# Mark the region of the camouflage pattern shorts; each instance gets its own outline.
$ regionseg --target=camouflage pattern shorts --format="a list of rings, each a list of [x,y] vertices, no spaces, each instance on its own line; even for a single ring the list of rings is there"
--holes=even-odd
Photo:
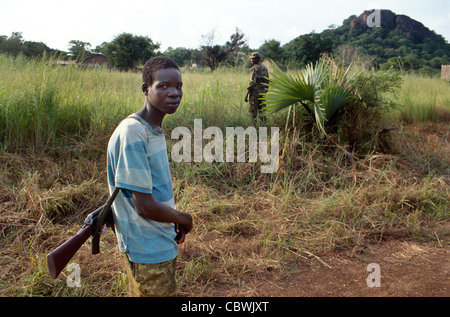
[[[175,269],[176,265],[176,259],[165,262],[153,264],[144,264],[131,262],[126,254],[124,254],[128,281],[128,297],[176,297]]]

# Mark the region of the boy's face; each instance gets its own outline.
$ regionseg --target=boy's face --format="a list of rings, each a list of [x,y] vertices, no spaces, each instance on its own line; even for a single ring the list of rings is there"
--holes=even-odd
[[[182,95],[182,85],[183,85],[180,71],[174,68],[164,68],[166,69],[161,69],[155,72],[153,84],[149,87],[146,88],[148,95],[147,94],[148,101],[153,107],[165,114],[171,114],[176,111],[181,101]]]

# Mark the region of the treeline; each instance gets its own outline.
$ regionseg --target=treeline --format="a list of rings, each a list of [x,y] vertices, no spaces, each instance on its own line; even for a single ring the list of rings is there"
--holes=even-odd
[[[30,58],[34,58],[41,57],[46,54],[49,55],[58,56],[64,59],[69,58],[69,54],[66,52],[50,48],[45,44],[41,42],[26,41],[24,40],[21,32],[13,32],[10,37],[4,35],[0,35],[0,53],[6,53],[13,56],[16,56],[20,54]]]
[[[158,55],[165,55],[171,57],[182,67],[196,65],[200,67],[209,67],[212,71],[222,66],[235,67],[246,67],[252,65],[248,57],[252,51],[259,51],[264,58],[273,60],[282,67],[299,68],[311,62],[317,61],[322,53],[331,53],[333,46],[330,40],[314,33],[300,36],[282,47],[279,41],[273,40],[267,41],[258,48],[250,48],[242,31],[237,28],[224,45],[216,43],[215,31],[202,35],[202,42],[198,49],[193,49],[181,47],[174,48],[170,47],[162,52],[159,44],[148,37],[134,35],[130,33],[121,33],[110,42],[104,42],[92,49],[90,43],[78,40],[70,40],[68,52],[53,50],[42,43],[24,41],[20,32],[14,32],[9,38],[5,36],[0,36],[0,53],[7,53],[15,56],[22,54],[28,57],[39,57],[45,54],[57,55],[61,59],[68,59],[82,62],[85,58],[97,54],[101,54],[107,57],[111,66],[121,69],[135,69],[146,61],[150,57]]]
[[[388,69],[392,67],[405,72],[417,72],[430,75],[438,74],[442,64],[450,64],[450,46],[443,37],[433,32],[421,35],[416,29],[413,40],[398,31],[383,27],[354,27],[351,23],[357,16],[351,16],[339,27],[331,24],[327,29],[320,33],[313,32],[299,36],[283,45],[276,39],[266,40],[259,48],[249,48],[244,33],[237,28],[225,44],[218,44],[214,31],[202,36],[202,42],[197,49],[178,47],[170,47],[162,53],[160,49],[160,43],[153,42],[149,37],[139,36],[128,33],[119,34],[110,42],[105,42],[92,49],[90,43],[77,40],[70,41],[68,53],[49,48],[43,43],[24,41],[20,32],[13,33],[10,37],[0,35],[0,53],[8,53],[16,56],[20,54],[30,57],[37,57],[47,54],[57,55],[63,59],[70,59],[80,61],[94,54],[101,54],[107,57],[112,66],[121,69],[135,69],[144,63],[148,58],[158,55],[165,55],[171,57],[182,67],[195,65],[209,68],[213,70],[223,66],[236,67],[247,67],[251,65],[248,57],[252,51],[259,51],[265,59],[272,59],[283,69],[296,69],[301,68],[310,63],[318,61],[323,53],[332,54],[339,59],[348,62],[358,59],[363,60],[368,66],[377,69]]]

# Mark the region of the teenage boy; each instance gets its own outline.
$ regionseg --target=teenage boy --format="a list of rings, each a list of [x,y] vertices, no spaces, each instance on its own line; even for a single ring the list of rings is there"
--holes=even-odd
[[[119,250],[124,253],[129,284],[128,296],[176,296],[175,275],[175,263],[178,252],[178,244],[184,242],[185,236],[192,228],[192,215],[174,209],[174,199],[165,138],[162,128],[162,123],[165,115],[175,113],[182,99],[182,80],[180,71],[176,63],[169,58],[160,56],[147,61],[143,69],[143,82],[142,89],[145,95],[145,102],[142,108],[122,121],[111,136],[108,146],[107,159],[108,182],[110,193],[117,187],[121,189],[113,204],[115,227]]]

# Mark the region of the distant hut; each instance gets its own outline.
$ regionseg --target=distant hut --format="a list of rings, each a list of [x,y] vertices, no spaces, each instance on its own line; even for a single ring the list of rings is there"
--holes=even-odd
[[[441,65],[441,79],[446,80],[450,80],[450,65]]]
[[[109,65],[109,63],[108,58],[100,54],[95,54],[84,59],[81,65],[84,66],[95,66],[108,67]]]

